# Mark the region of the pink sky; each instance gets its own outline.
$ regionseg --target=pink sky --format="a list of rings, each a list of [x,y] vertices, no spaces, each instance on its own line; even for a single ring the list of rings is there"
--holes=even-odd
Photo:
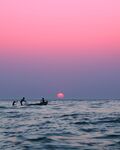
[[[32,47],[37,48],[47,48],[60,47],[64,48],[66,47],[83,48],[81,47],[87,48],[91,48],[100,46],[103,47],[120,47],[120,10],[119,8],[120,4],[120,0],[59,0],[61,1],[53,0],[43,0],[45,1],[38,0],[32,1],[34,0],[22,0],[18,1],[14,0],[1,0],[0,3],[0,48],[4,47],[5,48],[28,48]]]
[[[91,69],[93,72],[99,73],[99,69],[104,73],[108,68],[108,70],[114,73],[114,70],[118,70],[120,62],[120,0],[33,0],[0,0],[0,69],[3,70],[3,76],[7,76],[7,72],[9,69],[11,75],[16,69],[18,73],[18,77],[21,72],[30,72],[41,75],[41,72],[36,72],[42,69],[43,73],[50,74],[54,76],[56,72],[70,74],[73,72],[78,72],[78,78],[77,74],[72,77],[78,81],[82,71],[83,73],[83,78]],[[46,76],[46,82],[50,78]],[[55,77],[57,78],[62,77],[57,75]],[[63,83],[61,80],[59,84]],[[30,80],[33,80],[32,76]]]

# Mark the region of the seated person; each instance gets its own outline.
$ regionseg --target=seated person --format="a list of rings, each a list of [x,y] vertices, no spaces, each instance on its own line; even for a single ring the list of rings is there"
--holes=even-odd
[[[12,104],[12,106],[15,106],[17,102],[17,101],[14,100]]]

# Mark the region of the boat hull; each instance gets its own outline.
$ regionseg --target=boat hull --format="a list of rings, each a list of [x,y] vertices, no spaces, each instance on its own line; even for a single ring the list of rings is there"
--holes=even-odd
[[[40,106],[43,105],[47,105],[48,103],[48,101],[44,102],[36,103],[27,104],[27,106],[32,106],[36,105]]]

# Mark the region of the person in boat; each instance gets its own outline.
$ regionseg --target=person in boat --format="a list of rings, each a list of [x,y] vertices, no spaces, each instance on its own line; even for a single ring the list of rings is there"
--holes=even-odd
[[[41,102],[44,103],[45,101],[43,97]]]
[[[20,101],[21,106],[23,106],[23,102],[26,103],[25,97],[23,97]]]
[[[41,99],[40,104],[45,104],[45,105],[49,102],[47,101],[46,101],[43,97],[42,100]]]
[[[12,104],[12,106],[15,106],[17,102],[17,101],[14,100]]]

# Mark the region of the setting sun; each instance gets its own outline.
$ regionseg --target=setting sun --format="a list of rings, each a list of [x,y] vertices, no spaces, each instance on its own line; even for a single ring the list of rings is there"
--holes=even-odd
[[[60,92],[61,93],[57,93],[57,98],[63,99],[64,97],[64,93]]]

